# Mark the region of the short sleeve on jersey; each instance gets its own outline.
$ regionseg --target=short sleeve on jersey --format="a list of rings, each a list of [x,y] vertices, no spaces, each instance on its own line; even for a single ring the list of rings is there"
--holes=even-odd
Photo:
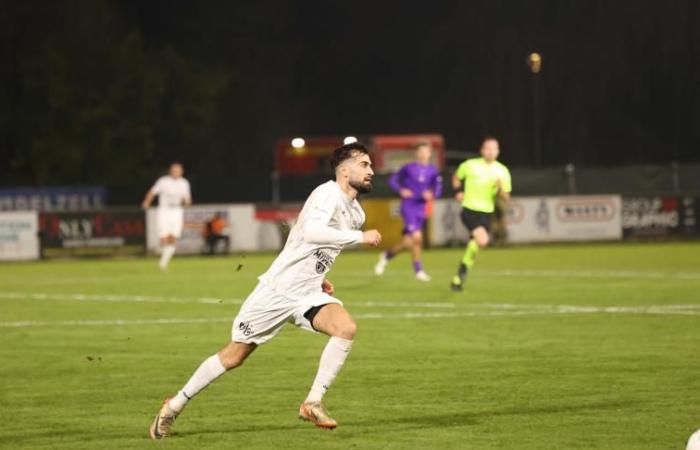
[[[469,168],[469,162],[467,161],[463,161],[465,162],[461,163],[457,170],[456,175],[460,180],[464,180],[467,176]]]
[[[510,173],[508,169],[504,167],[503,168],[502,189],[505,193],[506,192],[510,193],[512,190],[512,182]]]
[[[161,176],[155,183],[151,189],[151,191],[155,194],[160,194],[162,191],[163,182],[163,178]]]

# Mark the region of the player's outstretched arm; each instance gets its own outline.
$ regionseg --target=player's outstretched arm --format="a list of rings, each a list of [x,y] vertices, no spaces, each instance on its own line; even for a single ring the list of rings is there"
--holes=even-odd
[[[346,245],[358,244],[363,242],[363,235],[362,231],[356,230],[338,230],[331,227],[322,221],[317,219],[309,219],[304,225],[303,235],[304,239],[307,243],[321,245],[325,244]]]
[[[462,184],[462,180],[458,177],[456,173],[452,175],[452,186],[454,190],[457,190],[461,188]]]
[[[431,185],[432,183],[432,193],[434,198],[438,198],[441,197],[443,189],[442,178],[442,177],[439,172],[436,172],[434,176]]]
[[[154,192],[150,189],[146,194],[141,206],[142,206],[143,209],[148,209],[152,203],[155,196]]]
[[[382,237],[378,230],[373,229],[363,232],[363,240],[362,242],[371,246],[374,247],[378,246],[381,242]]]
[[[507,202],[510,201],[510,186],[509,182],[505,182],[505,184],[500,178],[496,180],[496,186],[498,190],[498,194],[497,195],[502,199]]]
[[[454,195],[455,199],[459,202],[462,202],[464,194],[463,190],[461,189],[463,188],[462,183],[462,179],[460,179],[456,172],[452,177],[452,186],[454,191]]]
[[[395,173],[390,177],[388,182],[391,188],[403,198],[410,198],[414,195],[411,190],[404,187],[405,171],[405,166]]]
[[[183,205],[187,207],[192,205],[192,199],[190,186],[189,181],[188,183],[185,179],[187,188],[185,197],[183,201]]]

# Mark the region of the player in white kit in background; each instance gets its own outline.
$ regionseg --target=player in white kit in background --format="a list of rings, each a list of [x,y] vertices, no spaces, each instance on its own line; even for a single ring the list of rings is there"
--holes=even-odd
[[[156,196],[158,196],[157,225],[161,248],[161,257],[159,263],[161,270],[166,270],[169,262],[175,252],[176,246],[176,240],[180,238],[182,232],[184,216],[183,207],[192,205],[190,183],[183,177],[184,171],[182,164],[174,161],[170,166],[168,175],[160,177],[153,186],[146,194],[142,204],[142,209],[148,209]]]
[[[318,186],[307,199],[296,223],[292,228],[283,250],[265,273],[259,277],[259,283],[243,304],[233,323],[231,340],[224,348],[204,361],[175,396],[166,400],[156,416],[150,429],[150,435],[154,440],[169,436],[173,422],[188,401],[225,372],[240,366],[255,349],[275,336],[286,323],[290,322],[301,328],[326,334],[330,338],[321,356],[317,374],[307,397],[300,405],[299,417],[322,428],[333,429],[338,424],[321,404],[322,398],[345,362],[355,337],[356,325],[341,301],[333,297],[334,287],[325,277],[344,246],[365,243],[376,247],[382,238],[377,230],[360,231],[366,217],[356,198],[358,194],[371,191],[373,171],[366,146],[356,142],[336,149],[331,163],[336,179]]]

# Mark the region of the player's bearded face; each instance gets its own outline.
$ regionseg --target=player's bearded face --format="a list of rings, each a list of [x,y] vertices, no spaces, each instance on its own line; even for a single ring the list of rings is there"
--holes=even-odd
[[[354,158],[350,166],[349,185],[355,189],[359,193],[369,193],[372,189],[372,177],[374,173],[371,167],[371,162],[369,156],[364,154],[355,158]]]

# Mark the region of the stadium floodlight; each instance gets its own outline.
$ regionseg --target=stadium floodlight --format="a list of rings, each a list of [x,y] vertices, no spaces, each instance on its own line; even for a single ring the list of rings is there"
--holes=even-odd
[[[357,142],[358,140],[356,137],[352,136],[348,136],[344,138],[343,143],[345,145]]]
[[[297,149],[301,148],[305,146],[305,141],[304,139],[300,137],[295,137],[297,138],[292,139],[291,143],[292,147]]]
[[[535,74],[539,73],[541,71],[542,63],[542,58],[540,54],[536,52],[532,52],[528,57],[527,62],[529,66],[532,73]]]

